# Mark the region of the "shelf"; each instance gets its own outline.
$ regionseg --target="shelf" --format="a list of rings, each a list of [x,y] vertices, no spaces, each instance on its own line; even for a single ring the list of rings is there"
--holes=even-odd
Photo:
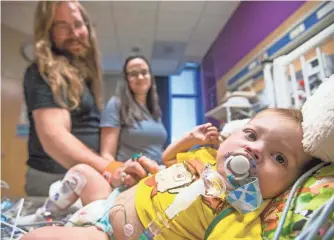
[[[205,117],[212,117],[218,120],[223,120],[226,118],[227,112],[226,108],[230,108],[232,114],[235,113],[236,113],[240,110],[244,110],[251,109],[252,107],[252,105],[250,104],[248,99],[244,97],[230,97],[227,102],[223,103],[211,110],[206,113],[205,112]]]

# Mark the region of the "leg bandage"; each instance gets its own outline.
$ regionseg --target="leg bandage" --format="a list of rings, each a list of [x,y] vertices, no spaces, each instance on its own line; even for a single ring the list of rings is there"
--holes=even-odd
[[[62,181],[58,181],[54,183],[50,186],[49,193],[49,197],[52,202],[60,209],[65,209],[69,207],[77,200],[81,193],[83,189],[86,185],[87,181],[86,177],[82,174],[78,172],[72,171],[71,171],[67,173]]]

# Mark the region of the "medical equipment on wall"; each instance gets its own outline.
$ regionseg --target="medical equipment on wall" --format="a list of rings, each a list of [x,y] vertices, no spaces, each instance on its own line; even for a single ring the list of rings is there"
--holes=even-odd
[[[218,106],[205,114],[206,117],[213,117],[218,120],[222,120],[226,119],[226,122],[230,122],[235,119],[250,118],[255,114],[252,102],[257,97],[255,93],[248,92],[244,91],[244,92],[239,91],[237,92],[233,92],[224,97],[223,102]]]
[[[281,107],[286,108],[291,107],[300,108],[309,96],[311,96],[316,88],[323,82],[327,76],[333,73],[329,71],[328,64],[319,46],[326,41],[334,37],[334,24],[332,24],[326,28],[297,48],[286,55],[281,56],[274,59],[272,67],[273,73],[271,76],[270,71],[270,64],[267,68],[264,75],[266,83],[272,81],[274,84],[274,89],[268,89],[268,95],[270,91],[276,96],[271,100],[276,102],[271,104],[272,107]],[[315,57],[307,60],[305,55],[313,49],[315,49]],[[301,73],[296,72],[294,62],[298,61],[301,67]]]
[[[224,164],[224,170],[227,175],[226,179],[208,165],[205,168],[200,174],[200,178],[189,185],[178,193],[173,202],[164,212],[158,213],[156,218],[152,220],[148,227],[145,231],[148,236],[153,237],[158,235],[162,232],[164,228],[168,228],[173,219],[182,211],[186,209],[200,196],[211,198],[226,198],[226,200],[233,208],[242,213],[253,211],[261,205],[263,201],[257,178],[255,177],[256,165],[254,159],[249,159],[242,155],[237,155],[235,156],[226,156]],[[249,188],[254,189],[253,195],[254,197],[252,203],[247,202],[246,198],[238,196],[237,198],[234,194],[234,190],[242,191],[242,188],[246,188],[249,193]]]

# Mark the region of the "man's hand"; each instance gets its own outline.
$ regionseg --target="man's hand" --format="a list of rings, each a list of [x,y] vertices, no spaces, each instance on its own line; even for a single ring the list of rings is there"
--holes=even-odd
[[[204,124],[197,126],[190,132],[189,139],[190,140],[194,142],[194,144],[202,145],[205,144],[218,144],[219,142],[219,133],[217,128],[213,126],[212,125],[211,123],[207,123],[205,124]]]

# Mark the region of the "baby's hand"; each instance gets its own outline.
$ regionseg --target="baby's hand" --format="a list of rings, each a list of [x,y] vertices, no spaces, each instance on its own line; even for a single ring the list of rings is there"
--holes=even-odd
[[[159,165],[154,161],[150,159],[145,156],[141,156],[136,160],[130,159],[124,163],[124,165],[117,168],[111,176],[110,179],[109,183],[114,187],[118,187],[124,185],[128,187],[132,186],[136,184],[149,173],[153,174],[159,171]]]
[[[219,133],[217,128],[213,126],[212,125],[211,123],[207,123],[195,127],[190,133],[190,140],[194,141],[196,145],[197,144],[199,145],[208,144],[218,144],[219,142]]]

